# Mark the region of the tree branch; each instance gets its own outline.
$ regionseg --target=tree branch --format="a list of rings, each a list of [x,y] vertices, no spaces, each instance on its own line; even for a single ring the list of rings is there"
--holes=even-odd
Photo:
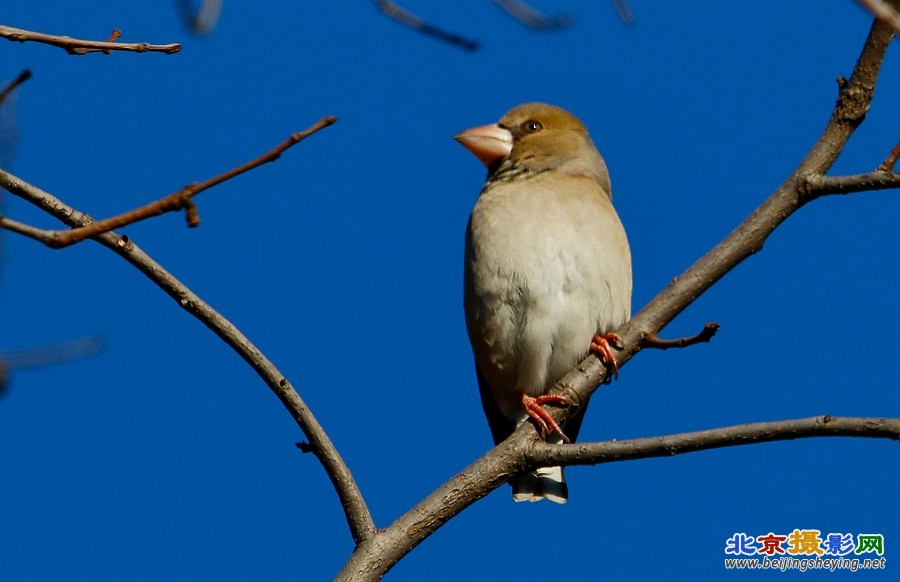
[[[873,24],[850,79],[842,84],[836,106],[821,136],[794,172],[748,217],[729,235],[672,282],[633,318],[616,332],[624,340],[624,349],[618,353],[616,360],[620,368],[639,351],[644,337],[657,333],[710,287],[748,257],[762,249],[764,241],[784,220],[808,201],[800,194],[810,176],[825,174],[840,154],[853,131],[863,120],[870,104],[886,48],[892,37],[892,28],[877,19]],[[509,477],[526,469],[525,455],[540,439],[532,423],[524,423],[509,438],[466,468],[374,537],[359,545],[338,576],[338,580],[377,580],[413,548],[461,511],[505,482]],[[562,395],[578,406],[605,380],[608,371],[596,356],[591,355],[558,382],[551,393]],[[559,423],[573,409],[551,409],[550,413]]]
[[[651,348],[664,350],[672,348],[684,348],[701,343],[708,343],[715,335],[720,327],[718,323],[711,322],[705,324],[703,329],[693,336],[674,339],[665,339],[659,338],[657,334],[649,334],[642,339],[642,347],[647,348]]]
[[[194,183],[153,202],[121,214],[67,230],[41,230],[0,216],[0,226],[39,241],[51,248],[57,249],[66,247],[109,231],[169,212],[186,209],[189,228],[199,226],[199,216],[192,200],[197,194],[267,163],[275,161],[286,150],[318,131],[335,123],[337,119],[332,116],[326,116],[304,131],[294,133],[286,140],[268,152],[235,168],[200,183]]]
[[[658,457],[664,457],[710,449],[813,437],[862,437],[900,440],[900,418],[871,418],[835,417],[825,415],[810,418],[754,423],[664,436],[628,440],[557,445],[540,441],[535,443],[533,449],[526,454],[529,469],[542,466],[569,465],[593,465],[621,461]]]
[[[731,233],[673,281],[634,317],[617,331],[626,346],[615,358],[620,368],[642,348],[642,340],[649,335],[657,333],[697,298],[735,267],[753,254],[760,251],[769,235],[792,214],[813,199],[802,194],[811,176],[824,176],[838,158],[851,134],[862,121],[869,108],[886,49],[892,37],[892,28],[879,20],[875,20],[849,80],[842,83],[837,102],[822,134],[797,168],[766,200]],[[563,395],[576,405],[582,403],[606,377],[608,371],[596,356],[589,355],[577,368],[559,381],[552,393]],[[550,412],[559,423],[570,411],[564,409]]]
[[[102,347],[100,340],[96,337],[89,336],[81,338],[29,349],[6,352],[0,352],[0,362],[9,369],[19,369],[45,366],[81,358],[99,353]]]
[[[36,367],[41,367],[74,360],[96,354],[101,350],[101,341],[95,337],[85,337],[79,339],[67,341],[35,348],[10,352],[0,352],[0,396],[5,391],[10,371]]]
[[[66,36],[59,36],[25,30],[8,26],[0,25],[0,38],[5,38],[11,41],[26,42],[30,41],[43,43],[61,48],[72,55],[84,55],[89,53],[98,52],[107,54],[111,51],[149,52],[159,52],[167,54],[173,54],[179,52],[182,48],[180,44],[176,43],[161,45],[155,45],[144,42],[136,43],[120,43],[108,41],[94,41],[77,39]]]
[[[894,173],[877,170],[871,173],[842,176],[832,176],[812,175],[807,177],[802,193],[804,197],[816,198],[827,195],[855,193],[898,188],[900,185],[900,173]]]
[[[375,532],[375,526],[364,499],[350,471],[324,430],[290,382],[260,350],[229,321],[166,270],[130,240],[109,231],[96,236],[95,240],[116,253],[144,274],[182,307],[219,337],[241,357],[252,368],[279,399],[303,432],[330,479],[338,495],[354,541],[359,543],[371,538]],[[94,222],[91,217],[76,210],[50,194],[0,169],[0,185],[13,194],[31,203],[70,226],[79,227]]]
[[[28,69],[24,69],[21,73],[0,92],[0,105],[2,105],[9,95],[20,85],[32,77],[32,72]]]
[[[572,23],[573,18],[567,15],[563,15],[551,17],[537,10],[522,0],[493,0],[494,3],[509,16],[528,28],[543,30],[556,30],[568,27]]]
[[[373,0],[374,5],[379,12],[406,27],[436,39],[459,47],[468,51],[475,51],[480,47],[478,42],[444,30],[436,27],[428,23],[420,17],[410,12],[391,0]]]
[[[893,172],[896,163],[900,157],[900,141],[892,148],[889,154],[884,161],[877,170],[883,172]]]

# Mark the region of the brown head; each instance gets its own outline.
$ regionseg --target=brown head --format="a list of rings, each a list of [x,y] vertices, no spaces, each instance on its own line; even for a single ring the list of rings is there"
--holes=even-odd
[[[511,109],[495,124],[477,127],[463,132],[453,137],[487,166],[492,175],[505,170],[514,170],[518,172],[535,173],[553,169],[569,174],[589,177],[598,181],[606,192],[610,193],[608,173],[604,162],[590,138],[584,124],[570,112],[558,107],[542,103],[527,103]]]

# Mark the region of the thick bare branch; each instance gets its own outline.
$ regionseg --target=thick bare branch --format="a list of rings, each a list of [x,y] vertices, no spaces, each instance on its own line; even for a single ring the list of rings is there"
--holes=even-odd
[[[359,543],[372,537],[375,532],[375,526],[364,499],[350,471],[324,430],[290,382],[260,350],[230,322],[128,239],[111,232],[96,235],[95,240],[112,250],[143,273],[188,312],[218,336],[242,358],[247,362],[284,405],[311,444],[313,451],[319,459],[337,492],[354,541]],[[90,217],[74,209],[50,194],[0,169],[0,186],[73,227],[80,227],[95,221]]]
[[[159,52],[167,54],[173,54],[179,52],[182,48],[180,44],[175,43],[160,45],[155,45],[144,42],[136,43],[122,43],[107,41],[96,41],[76,39],[68,36],[59,36],[25,30],[8,26],[0,25],[0,38],[5,38],[11,41],[25,42],[32,41],[47,44],[61,48],[73,55],[84,55],[89,53],[98,52],[108,54],[112,51],[151,52]],[[113,36],[117,36],[114,31]]]
[[[335,123],[337,119],[331,115],[321,119],[308,129],[294,133],[286,140],[268,152],[235,168],[200,183],[194,183],[153,202],[121,214],[68,230],[41,230],[0,216],[0,226],[44,243],[50,248],[59,249],[75,244],[109,231],[169,212],[187,210],[188,227],[195,227],[199,225],[199,217],[197,209],[192,200],[197,194],[267,163],[274,161],[286,150],[316,132]]]
[[[418,32],[469,51],[475,51],[480,47],[478,42],[444,30],[430,24],[420,17],[410,12],[391,0],[372,0],[378,11],[400,24]]]
[[[729,235],[672,282],[630,321],[616,332],[624,341],[624,348],[615,358],[620,368],[642,348],[642,340],[652,334],[656,334],[709,288],[745,259],[761,249],[766,238],[789,216],[807,202],[800,193],[810,176],[825,174],[840,154],[853,131],[863,120],[870,104],[886,48],[892,37],[892,28],[877,19],[873,24],[850,79],[842,84],[838,100],[831,117],[819,139],[795,171],[746,219]],[[407,553],[447,521],[527,466],[522,455],[539,441],[539,436],[531,423],[524,423],[512,436],[472,464],[367,542],[360,544],[339,575],[338,580],[377,580]],[[552,392],[563,396],[575,404],[582,403],[606,377],[608,371],[596,356],[588,356],[578,367],[559,381]],[[554,409],[549,413],[558,421],[563,420],[573,409]]]
[[[530,467],[562,465],[588,465],[656,457],[665,457],[697,451],[767,442],[829,436],[882,438],[900,440],[900,418],[848,418],[825,415],[811,418],[756,423],[663,436],[628,440],[557,445],[540,442],[535,443],[533,450],[526,454]]]

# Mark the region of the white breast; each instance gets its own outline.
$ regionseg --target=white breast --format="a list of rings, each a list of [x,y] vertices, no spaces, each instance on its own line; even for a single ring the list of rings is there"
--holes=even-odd
[[[584,178],[572,192],[553,192],[541,175],[520,184],[496,183],[482,193],[473,211],[467,235],[465,304],[467,325],[477,364],[505,416],[519,421],[522,415],[519,403],[522,393],[541,394],[586,356],[593,334],[609,332],[629,318],[632,285],[630,255],[624,230],[609,198],[594,181]]]

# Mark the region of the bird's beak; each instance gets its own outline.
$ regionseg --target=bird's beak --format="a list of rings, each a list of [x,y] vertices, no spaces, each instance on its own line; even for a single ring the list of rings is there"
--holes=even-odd
[[[454,136],[456,140],[478,158],[486,167],[490,168],[499,160],[509,155],[512,149],[512,134],[507,130],[495,124],[491,124],[468,129]]]

